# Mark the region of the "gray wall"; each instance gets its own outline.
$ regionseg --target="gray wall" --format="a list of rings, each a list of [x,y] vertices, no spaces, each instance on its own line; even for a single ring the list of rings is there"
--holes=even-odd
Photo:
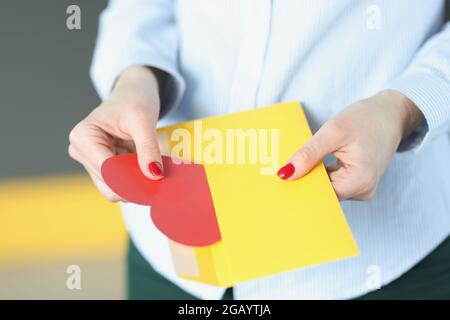
[[[89,67],[96,35],[98,14],[107,3],[102,0],[0,0],[0,7],[0,178],[46,174],[80,170],[81,168],[67,157],[68,133],[72,126],[98,104],[99,100],[89,79]],[[66,8],[71,4],[78,4],[81,9],[81,30],[70,31],[66,27]]]

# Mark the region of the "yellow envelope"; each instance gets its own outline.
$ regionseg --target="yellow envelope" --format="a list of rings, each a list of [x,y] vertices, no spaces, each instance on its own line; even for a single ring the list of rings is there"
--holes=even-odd
[[[204,164],[222,240],[206,247],[191,247],[169,240],[176,271],[181,277],[209,284],[228,287],[244,281],[358,255],[358,250],[324,167],[321,163],[307,175],[299,180],[287,182],[277,177],[276,170],[312,136],[300,104],[294,101],[238,113],[212,117],[158,129],[164,154]]]

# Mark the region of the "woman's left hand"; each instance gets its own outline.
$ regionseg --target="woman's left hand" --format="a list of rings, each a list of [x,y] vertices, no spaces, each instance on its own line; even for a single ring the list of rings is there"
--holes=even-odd
[[[407,137],[423,120],[423,115],[413,102],[399,92],[392,90],[386,90],[370,98],[354,103],[325,123],[307,143],[291,157],[287,164],[278,171],[280,178],[287,180],[295,180],[305,175],[329,154],[335,155],[337,161],[336,165],[327,168],[330,179],[337,195],[340,200],[352,199],[365,201],[370,199],[374,194],[378,183],[403,138]]]

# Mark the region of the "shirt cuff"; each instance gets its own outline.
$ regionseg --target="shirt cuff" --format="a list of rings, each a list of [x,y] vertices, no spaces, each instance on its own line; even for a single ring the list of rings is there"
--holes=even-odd
[[[128,54],[122,58],[116,56],[114,60],[106,61],[100,61],[94,55],[93,63],[90,72],[94,85],[99,95],[102,100],[106,99],[110,93],[119,75],[128,67],[140,65],[146,66],[158,69],[167,73],[168,75],[164,85],[164,90],[161,94],[160,99],[161,108],[160,113],[160,118],[166,116],[174,111],[180,103],[185,91],[185,82],[183,78],[172,65],[169,61],[157,55],[148,54],[148,52],[143,54]]]
[[[423,113],[425,120],[423,124],[419,125],[413,133],[401,142],[398,151],[412,151],[417,152],[430,140],[449,129],[450,115],[450,83],[441,77],[427,72],[416,72],[412,73],[408,73],[387,84],[386,89],[392,89],[400,92],[409,98],[419,109]]]

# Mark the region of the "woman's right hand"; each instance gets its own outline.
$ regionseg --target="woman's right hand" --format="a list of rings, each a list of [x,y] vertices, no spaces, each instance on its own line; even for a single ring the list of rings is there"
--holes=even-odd
[[[157,139],[156,126],[159,116],[160,107],[159,88],[162,81],[163,74],[144,66],[134,66],[125,70],[117,80],[116,84],[109,97],[73,128],[69,137],[70,143],[68,151],[70,156],[83,165],[102,194],[109,200],[113,202],[123,200],[108,187],[103,181],[100,170],[102,163],[108,158],[117,154],[132,152],[137,152],[139,165],[144,175],[150,179],[157,180],[163,178],[163,170],[160,152]]]

